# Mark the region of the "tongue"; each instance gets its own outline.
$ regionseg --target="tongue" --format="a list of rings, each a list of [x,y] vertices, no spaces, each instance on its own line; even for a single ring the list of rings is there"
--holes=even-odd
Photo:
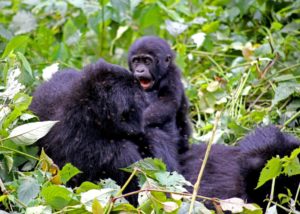
[[[151,84],[151,81],[143,79],[141,80],[140,81],[141,86],[145,89],[149,88]]]

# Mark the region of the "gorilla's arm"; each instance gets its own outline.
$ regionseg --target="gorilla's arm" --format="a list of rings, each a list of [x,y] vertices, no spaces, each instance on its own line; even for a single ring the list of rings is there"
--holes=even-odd
[[[178,90],[180,85],[176,79],[171,79],[171,77],[169,74],[170,78],[162,80],[160,84],[161,86],[158,92],[158,97],[156,101],[155,102],[150,104],[145,110],[143,116],[144,114],[144,122],[145,126],[159,126],[165,124],[175,116],[180,106],[180,105],[182,97],[182,90]]]
[[[188,100],[184,93],[183,92],[182,100],[181,104],[176,116],[176,123],[179,130],[180,136],[179,148],[179,152],[180,154],[183,153],[188,150],[189,146],[189,144],[188,140],[192,133],[192,128],[189,116],[188,109],[189,105]]]

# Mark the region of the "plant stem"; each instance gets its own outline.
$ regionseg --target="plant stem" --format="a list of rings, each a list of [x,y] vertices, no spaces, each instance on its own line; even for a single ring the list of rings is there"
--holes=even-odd
[[[115,201],[118,199],[118,196],[120,196],[125,189],[132,180],[138,170],[139,169],[135,168],[134,169],[130,176],[122,187],[117,193],[116,195],[117,197],[114,198],[113,198],[105,211],[105,213],[110,213],[113,207]],[[124,196],[125,195],[121,196],[124,197]]]
[[[299,111],[296,113],[289,119],[283,124],[283,129],[291,122],[299,116],[300,116],[300,111]]]
[[[193,193],[189,210],[189,214],[192,214],[193,210],[193,209],[197,195],[198,191],[200,187],[200,184],[204,171],[209,155],[213,141],[214,139],[218,124],[219,121],[221,116],[221,112],[218,111],[216,114],[215,123],[213,128],[212,135],[208,144],[207,147],[203,162],[200,169],[196,183],[195,182]]]
[[[14,152],[19,154],[30,158],[35,160],[39,161],[39,158],[37,158],[33,156],[23,152],[16,150],[12,148],[7,147],[2,145],[0,145],[0,148],[6,149]]]
[[[275,183],[275,178],[273,178],[272,181],[271,191],[270,195],[270,199],[267,206],[266,210],[268,210],[270,207],[274,197]]]

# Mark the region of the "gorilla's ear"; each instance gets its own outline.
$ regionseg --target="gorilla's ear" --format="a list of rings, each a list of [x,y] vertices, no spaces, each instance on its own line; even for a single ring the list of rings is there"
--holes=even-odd
[[[170,64],[172,59],[171,55],[167,55],[165,58],[164,63],[167,68]]]

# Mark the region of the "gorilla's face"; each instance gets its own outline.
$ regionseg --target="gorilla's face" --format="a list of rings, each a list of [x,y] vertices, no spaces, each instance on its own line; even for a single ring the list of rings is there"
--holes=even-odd
[[[128,61],[129,67],[131,71],[138,80],[142,88],[147,91],[150,91],[159,85],[160,81],[164,76],[166,74],[169,67],[172,62],[173,53],[170,48],[168,44],[163,40],[159,38],[150,36],[151,37],[144,37],[136,41],[131,47],[129,52]]]
[[[134,75],[138,80],[141,86],[144,90],[150,90],[153,86],[155,82],[155,72],[156,68],[155,64],[156,64],[154,57],[150,55],[146,54],[141,54],[137,55],[134,55],[131,60],[131,67]]]

